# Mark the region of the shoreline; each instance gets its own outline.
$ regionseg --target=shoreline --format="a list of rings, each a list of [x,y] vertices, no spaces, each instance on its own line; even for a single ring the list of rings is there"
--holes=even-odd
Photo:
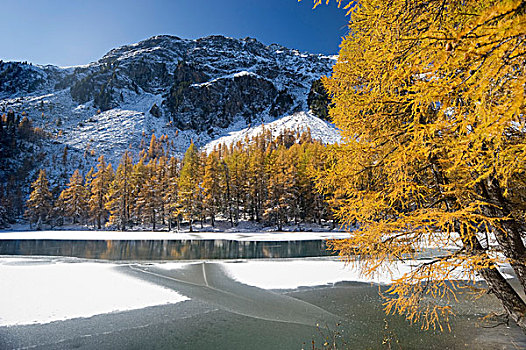
[[[106,231],[84,230],[64,230],[18,231],[2,230],[0,233],[0,241],[11,240],[222,240],[245,241],[293,241],[316,240],[339,239],[348,237],[348,233],[341,231],[248,231],[237,232],[219,231],[202,232],[148,231]]]

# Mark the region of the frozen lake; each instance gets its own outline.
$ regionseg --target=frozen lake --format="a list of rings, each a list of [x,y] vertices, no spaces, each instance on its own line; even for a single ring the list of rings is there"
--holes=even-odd
[[[30,235],[17,240],[12,234],[8,239],[3,233],[0,242],[0,329],[0,349],[38,348],[43,349],[144,349],[302,349],[322,348],[327,336],[353,349],[393,347],[407,349],[507,349],[526,348],[526,338],[516,326],[486,328],[480,317],[490,312],[502,312],[499,303],[489,294],[476,301],[462,295],[454,308],[457,317],[452,321],[452,332],[424,331],[417,325],[410,325],[401,316],[385,316],[378,291],[386,289],[391,280],[412,268],[412,260],[399,265],[394,275],[380,274],[373,280],[367,279],[335,258],[326,255],[323,239],[281,240],[273,234],[273,239],[248,240],[241,233],[233,240],[181,239],[121,240],[116,236],[109,240],[91,239],[66,239],[60,236],[39,240]]]

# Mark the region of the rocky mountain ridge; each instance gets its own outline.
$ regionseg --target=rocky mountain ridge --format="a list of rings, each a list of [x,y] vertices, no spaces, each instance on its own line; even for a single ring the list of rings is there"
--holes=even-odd
[[[121,148],[138,146],[140,133],[157,133],[180,138],[176,143],[182,152],[190,139],[202,145],[216,138],[256,123],[269,122],[286,115],[308,110],[307,97],[314,81],[331,72],[334,57],[303,53],[275,44],[267,46],[252,38],[236,39],[216,35],[194,40],[182,39],[174,36],[162,35],[111,50],[98,61],[82,66],[68,67],[42,66],[18,62],[0,62],[0,108],[26,114],[45,130],[58,135],[57,140],[73,148],[106,151],[111,147],[97,144],[103,133],[105,142],[113,142]],[[97,131],[92,135],[86,135],[90,131]]]

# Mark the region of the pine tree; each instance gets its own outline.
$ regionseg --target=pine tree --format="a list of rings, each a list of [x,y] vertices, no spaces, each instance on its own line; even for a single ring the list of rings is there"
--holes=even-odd
[[[42,228],[42,224],[46,224],[50,221],[53,208],[53,200],[52,195],[49,189],[49,183],[47,179],[45,170],[41,169],[37,179],[31,184],[32,190],[29,200],[26,202],[27,208],[25,215],[32,225],[36,223],[35,229],[39,230]]]

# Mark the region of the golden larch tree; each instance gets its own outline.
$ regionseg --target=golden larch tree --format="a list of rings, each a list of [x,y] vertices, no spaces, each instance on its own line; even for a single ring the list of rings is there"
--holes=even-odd
[[[205,215],[210,218],[212,227],[215,227],[215,218],[218,213],[221,199],[221,171],[219,159],[217,151],[213,151],[206,155],[202,155],[205,158],[204,163],[202,187],[203,193],[203,207]]]
[[[123,156],[116,171],[107,193],[105,207],[110,212],[109,220],[107,224],[111,225],[115,225],[121,230],[125,230],[127,226],[131,224],[130,220],[131,216],[131,205],[130,203],[132,199],[131,192],[131,175],[133,167],[133,162],[132,157],[129,151],[126,151]]]
[[[90,219],[96,224],[98,230],[102,229],[102,225],[106,220],[108,216],[108,212],[105,207],[107,200],[107,196],[111,182],[113,181],[113,170],[111,164],[106,164],[103,154],[98,159],[97,170],[92,177],[90,192],[90,197],[88,203]]]
[[[182,217],[188,221],[189,225],[189,230],[193,232],[193,224],[196,218],[199,217],[200,199],[200,165],[198,152],[193,142],[191,144],[185,153],[182,163],[182,167],[179,175],[178,188],[178,206]]]
[[[366,274],[404,259],[409,259],[429,247],[455,247],[442,255],[417,266],[393,283],[385,305],[387,311],[403,313],[412,321],[422,320],[424,327],[442,326],[441,320],[448,317],[458,284],[447,282],[462,277],[474,280],[481,275],[513,320],[526,331],[526,304],[498,269],[501,264],[510,264],[517,277],[521,288],[526,291],[526,250],[523,241],[526,224],[526,162],[525,115],[526,2],[519,0],[359,0],[350,10],[349,35],[342,40],[340,53],[331,77],[323,80],[334,104],[329,115],[342,132],[343,143],[330,148],[325,169],[319,176],[319,187],[335,194],[338,219],[345,225],[360,224],[347,239],[334,241],[330,244],[345,259],[362,263]]]
[[[60,193],[59,200],[63,207],[63,211],[65,216],[71,219],[74,224],[83,222],[88,209],[88,193],[84,185],[84,180],[78,169],[76,169],[70,179],[65,189]]]
[[[178,204],[178,190],[179,168],[179,163],[178,159],[174,157],[170,157],[165,174],[165,178],[166,188],[163,192],[163,200],[165,204],[165,214],[168,225],[169,230],[171,230],[174,219],[176,220],[177,224],[177,229],[179,229],[180,223],[180,208]]]
[[[25,212],[25,216],[32,224],[36,223],[35,229],[39,230],[42,228],[42,224],[47,223],[50,221],[53,208],[53,198],[49,188],[49,184],[45,170],[41,169],[37,178],[31,185],[32,191],[26,204],[28,209]]]

